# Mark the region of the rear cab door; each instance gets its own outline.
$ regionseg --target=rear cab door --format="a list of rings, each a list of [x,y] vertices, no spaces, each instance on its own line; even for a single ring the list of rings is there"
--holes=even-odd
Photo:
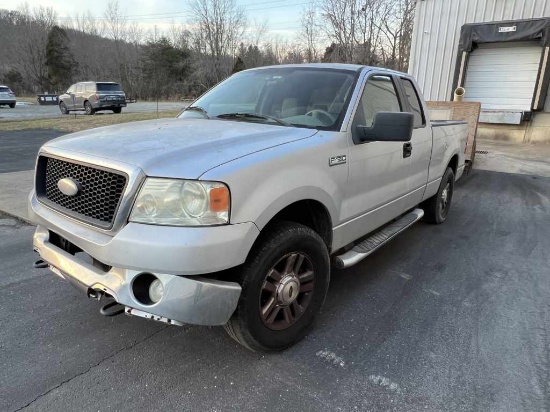
[[[414,128],[410,142],[409,170],[407,179],[408,195],[408,207],[412,208],[422,201],[425,189],[428,179],[429,166],[432,153],[432,129],[426,114],[426,110],[423,99],[414,80],[407,76],[397,76],[396,82],[398,83],[400,89],[401,99],[404,105],[404,111],[408,111],[414,115]]]

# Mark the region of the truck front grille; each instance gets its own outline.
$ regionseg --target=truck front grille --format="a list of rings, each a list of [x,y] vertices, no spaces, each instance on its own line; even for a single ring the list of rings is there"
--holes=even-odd
[[[75,218],[103,228],[112,228],[113,221],[122,198],[127,182],[127,178],[123,173],[107,170],[99,167],[70,162],[50,157],[40,156],[37,164],[36,187],[37,196],[40,201],[61,212]],[[63,194],[58,187],[58,182],[65,178],[70,178],[78,184],[79,190],[77,194],[73,196]]]

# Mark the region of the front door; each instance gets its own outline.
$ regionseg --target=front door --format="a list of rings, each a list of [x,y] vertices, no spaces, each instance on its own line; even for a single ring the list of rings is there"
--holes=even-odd
[[[70,95],[69,96],[69,98],[65,100],[64,99],[64,103],[69,110],[73,110],[74,108],[76,88],[76,85],[71,85],[69,89],[67,90],[66,94]]]
[[[84,108],[84,85],[82,84],[77,84],[76,88],[75,97],[75,109],[78,110],[83,110]]]
[[[408,189],[408,175],[410,167],[410,159],[404,156],[404,142],[360,142],[356,126],[371,126],[377,112],[402,112],[402,106],[394,79],[391,75],[377,73],[369,75],[364,85],[360,101],[356,110],[350,131],[349,174],[344,203],[342,209],[342,220],[347,222],[341,225],[340,234],[348,243],[370,232],[406,211],[403,201]]]

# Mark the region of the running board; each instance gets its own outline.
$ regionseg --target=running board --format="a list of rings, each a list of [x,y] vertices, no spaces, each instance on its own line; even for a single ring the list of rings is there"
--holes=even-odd
[[[335,263],[337,268],[341,269],[350,267],[356,264],[371,254],[386,243],[418,221],[424,216],[424,211],[417,208],[401,217],[397,220],[381,229],[359,243],[347,252],[335,258]]]

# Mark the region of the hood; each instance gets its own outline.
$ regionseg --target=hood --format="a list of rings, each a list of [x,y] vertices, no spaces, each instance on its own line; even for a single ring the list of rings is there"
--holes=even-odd
[[[141,168],[148,176],[186,178],[196,178],[214,167],[246,155],[314,135],[318,131],[310,129],[258,124],[234,121],[199,119],[158,119],[104,127],[70,134],[53,140],[47,143],[44,148],[50,147],[127,163]]]

